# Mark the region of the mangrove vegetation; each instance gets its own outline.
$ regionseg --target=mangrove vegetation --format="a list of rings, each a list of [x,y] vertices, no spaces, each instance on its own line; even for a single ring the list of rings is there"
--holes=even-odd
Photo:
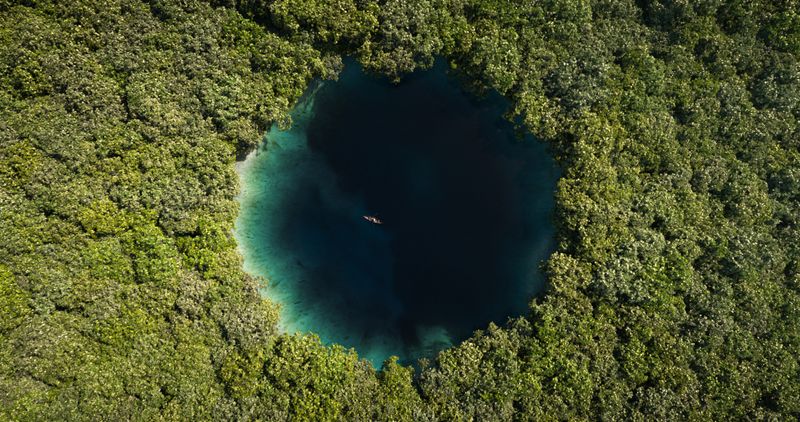
[[[791,420],[800,417],[800,10],[798,0],[529,0],[0,0],[0,420],[586,420]],[[368,71],[399,82],[414,70],[431,68],[438,56],[475,96],[497,92],[508,100],[507,119],[547,144],[562,170],[555,194],[556,248],[544,265],[547,286],[522,315],[491,324],[415,368],[390,357],[377,369],[351,349],[323,345],[316,336],[280,334],[277,306],[257,292],[262,280],[245,273],[232,231],[238,214],[236,161],[257,147],[270,125],[291,126],[290,110],[314,79],[337,79],[345,56],[355,57]]]

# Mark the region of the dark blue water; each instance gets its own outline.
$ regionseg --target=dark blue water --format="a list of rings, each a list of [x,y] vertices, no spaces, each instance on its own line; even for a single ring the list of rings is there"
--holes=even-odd
[[[466,339],[473,331],[525,313],[528,301],[542,288],[543,279],[538,267],[553,248],[552,206],[558,170],[542,144],[531,137],[519,139],[502,115],[507,104],[499,95],[479,100],[465,93],[446,73],[446,65],[439,62],[433,70],[412,74],[398,85],[364,74],[358,66],[349,61],[339,81],[324,84],[294,111],[295,126],[289,131],[270,130],[265,153],[249,158],[242,171],[242,213],[236,228],[247,270],[265,276],[271,283],[264,293],[283,304],[283,327],[290,331],[312,331],[325,341],[352,347],[377,364],[393,353],[407,363]],[[384,224],[375,225],[362,218],[365,214],[377,216]]]

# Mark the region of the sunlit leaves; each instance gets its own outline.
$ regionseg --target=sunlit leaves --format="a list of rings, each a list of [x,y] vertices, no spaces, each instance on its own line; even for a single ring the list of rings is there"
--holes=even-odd
[[[798,22],[797,1],[553,1],[513,2],[492,0],[324,1],[311,0],[178,2],[112,1],[0,3],[0,373],[0,419],[75,419],[454,420],[565,419],[796,419],[800,408],[798,328],[800,324],[800,199]],[[509,115],[549,145],[564,170],[557,197],[558,249],[545,265],[550,287],[544,297],[531,300],[530,314],[501,327],[492,325],[423,367],[416,380],[411,369],[390,359],[378,373],[351,351],[321,345],[315,337],[277,335],[278,307],[259,298],[257,281],[244,274],[230,233],[236,213],[234,159],[252,149],[272,122],[289,125],[288,111],[313,77],[334,78],[341,66],[340,54],[356,55],[368,68],[397,80],[442,54],[465,83],[476,92],[499,91],[511,100]]]

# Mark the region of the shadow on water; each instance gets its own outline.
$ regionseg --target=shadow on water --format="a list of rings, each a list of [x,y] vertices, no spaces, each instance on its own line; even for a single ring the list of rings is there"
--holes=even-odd
[[[282,321],[284,330],[316,332],[323,341],[354,347],[377,366],[390,355],[398,355],[404,363],[425,357],[467,338],[473,331],[525,313],[528,300],[542,288],[543,278],[538,266],[553,249],[552,207],[558,170],[543,144],[530,137],[516,138],[512,125],[501,118],[508,104],[498,94],[480,100],[467,95],[446,72],[446,64],[439,61],[431,71],[415,73],[398,85],[366,75],[355,62],[349,61],[338,82],[325,82],[294,111],[294,126],[286,132],[274,128],[267,134],[267,152],[248,159],[240,168],[243,185],[237,234],[247,270],[270,279],[265,294],[283,304]],[[384,224],[371,224],[363,215],[377,216]]]

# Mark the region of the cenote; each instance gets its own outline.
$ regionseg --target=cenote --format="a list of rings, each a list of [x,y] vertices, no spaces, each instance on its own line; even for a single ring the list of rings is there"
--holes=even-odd
[[[378,367],[391,354],[408,364],[468,338],[473,331],[526,313],[528,301],[544,287],[540,266],[553,249],[552,208],[558,169],[542,143],[533,138],[516,136],[513,126],[501,117],[508,103],[497,94],[478,99],[466,93],[447,72],[447,65],[440,61],[431,70],[408,75],[399,85],[368,75],[353,61],[348,61],[338,81],[317,83],[294,110],[292,128],[285,131],[272,127],[261,149],[238,165],[242,186],[236,236],[245,260],[245,270],[269,280],[262,293],[282,305],[281,328],[288,332],[314,332],[326,343],[352,347]],[[384,224],[373,224],[363,216],[375,216]]]

